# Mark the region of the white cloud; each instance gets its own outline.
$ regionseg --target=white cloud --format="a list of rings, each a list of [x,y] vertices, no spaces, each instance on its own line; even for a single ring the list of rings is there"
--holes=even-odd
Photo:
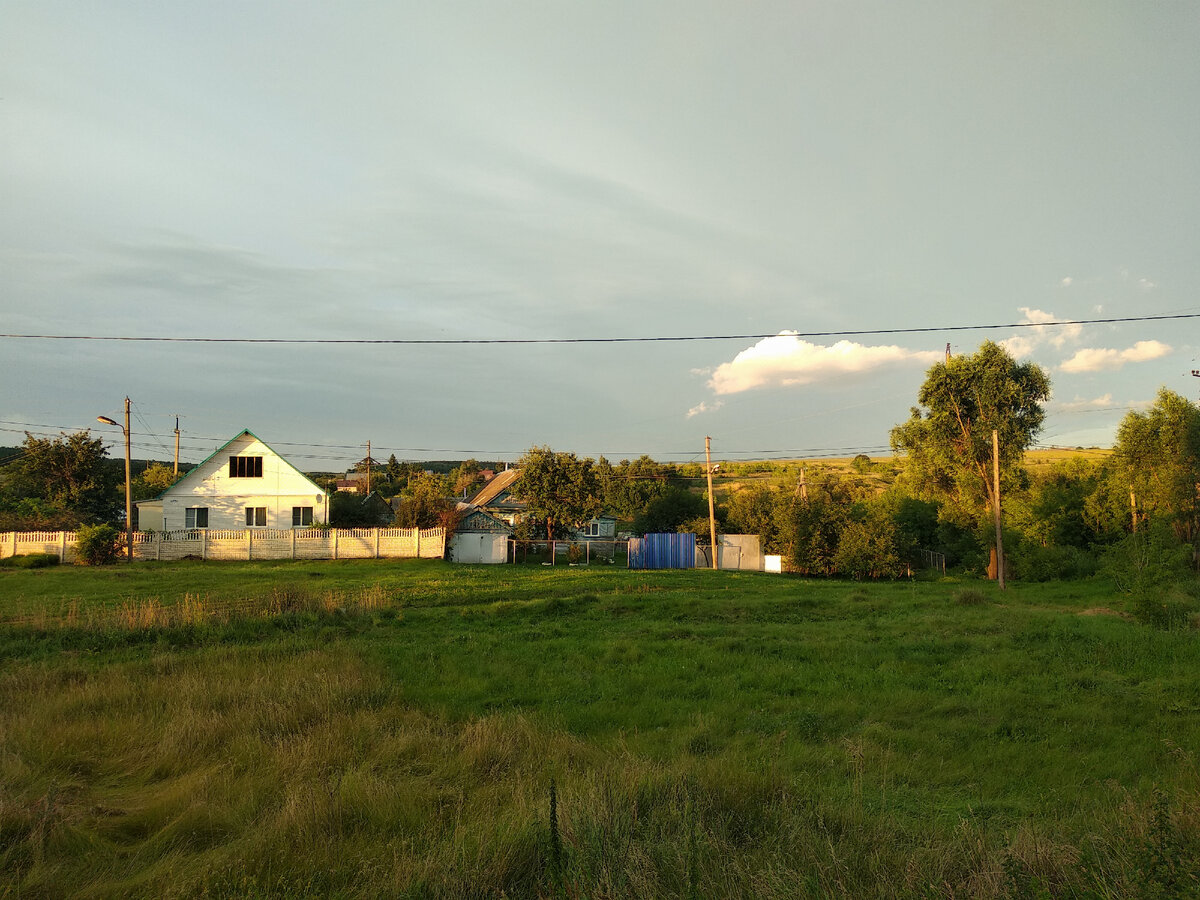
[[[828,377],[866,372],[887,364],[908,363],[931,364],[941,359],[943,355],[936,351],[915,351],[897,346],[868,346],[844,340],[829,346],[818,345],[799,338],[796,332],[784,331],[778,335],[761,340],[751,347],[738,353],[734,359],[717,367],[707,385],[718,395],[737,393],[755,388],[807,384]]]
[[[718,400],[710,404],[706,402],[702,402],[688,410],[687,414],[687,418],[691,418],[697,415],[716,410],[723,406],[723,402]]]
[[[1108,408],[1113,405],[1113,396],[1110,392],[1094,399],[1085,399],[1077,397],[1073,401],[1053,402],[1050,405],[1055,412],[1062,412],[1082,411]]]
[[[1029,327],[1023,328],[1022,332],[999,342],[1014,357],[1028,356],[1038,347],[1047,344],[1059,349],[1069,341],[1076,340],[1082,332],[1082,325],[1050,325],[1045,323],[1061,321],[1052,313],[1023,306],[1020,310],[1024,315],[1022,324],[1028,323]],[[1072,280],[1066,277],[1063,284],[1069,284]]]
[[[1079,350],[1069,359],[1063,362],[1059,368],[1065,372],[1077,373],[1119,369],[1127,363],[1142,362],[1160,358],[1170,353],[1172,348],[1158,341],[1139,341],[1129,348],[1124,350],[1101,348],[1087,348]]]
[[[1064,287],[1070,287],[1073,283],[1073,277],[1068,276],[1061,279],[1061,285]]]

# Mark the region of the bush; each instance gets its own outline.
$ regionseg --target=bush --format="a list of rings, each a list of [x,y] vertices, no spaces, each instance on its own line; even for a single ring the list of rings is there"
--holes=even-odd
[[[1006,553],[1007,575],[1014,579],[1033,582],[1040,582],[1087,577],[1096,574],[1100,563],[1094,553],[1069,546],[1055,546],[1045,547],[1029,543],[1020,546],[1014,553]]]
[[[59,564],[60,560],[56,554],[46,553],[34,553],[17,555],[0,560],[0,567],[22,569],[32,569],[48,567]]]
[[[102,565],[115,562],[121,554],[121,542],[122,534],[110,525],[81,526],[77,531],[76,550],[79,563],[85,565]]]

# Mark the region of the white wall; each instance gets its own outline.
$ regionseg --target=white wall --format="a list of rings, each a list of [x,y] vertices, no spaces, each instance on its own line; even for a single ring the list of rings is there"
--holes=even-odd
[[[208,529],[246,529],[245,507],[265,507],[267,511],[266,528],[287,529],[292,527],[292,507],[309,506],[313,508],[314,523],[325,522],[327,513],[325,497],[321,490],[259,440],[248,434],[242,434],[162,495],[162,521],[157,530],[185,529],[185,510],[190,507],[207,507],[209,511]],[[263,477],[239,478],[229,476],[229,456],[261,456],[263,460]]]

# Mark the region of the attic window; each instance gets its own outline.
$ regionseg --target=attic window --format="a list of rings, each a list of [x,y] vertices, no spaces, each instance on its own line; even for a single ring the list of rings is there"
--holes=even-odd
[[[229,456],[229,478],[248,478],[252,477],[261,478],[263,473],[261,456]]]

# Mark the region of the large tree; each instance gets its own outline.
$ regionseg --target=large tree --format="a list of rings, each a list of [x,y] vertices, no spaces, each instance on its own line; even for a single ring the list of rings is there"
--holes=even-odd
[[[547,539],[551,539],[566,530],[578,528],[601,511],[601,488],[591,458],[578,458],[574,453],[556,452],[549,447],[533,446],[517,463],[520,475],[511,488],[513,495],[527,503],[528,514],[546,524]]]
[[[1117,482],[1112,493],[1120,496],[1124,490],[1132,491],[1140,514],[1169,522],[1180,539],[1190,541],[1197,535],[1197,489],[1200,484],[1200,409],[1175,392],[1161,387],[1153,405],[1145,413],[1129,412],[1119,427],[1114,448],[1112,477]]]
[[[1023,457],[1045,420],[1042,404],[1050,395],[1050,381],[1044,370],[1034,363],[1018,364],[1003,347],[990,341],[983,343],[975,354],[953,357],[930,368],[918,396],[921,406],[912,408],[910,420],[891,430],[892,448],[908,455],[908,475],[913,484],[949,501],[958,513],[978,522],[994,504],[992,431],[998,432],[999,464],[1002,480],[1011,480],[1020,469]]]
[[[15,464],[16,469],[6,487],[11,501],[31,501],[41,509],[56,511],[75,524],[92,524],[114,520],[117,510],[116,480],[114,470],[106,464],[107,453],[101,438],[92,439],[89,431],[82,431],[53,438],[37,438],[27,432],[22,449],[24,454]]]

